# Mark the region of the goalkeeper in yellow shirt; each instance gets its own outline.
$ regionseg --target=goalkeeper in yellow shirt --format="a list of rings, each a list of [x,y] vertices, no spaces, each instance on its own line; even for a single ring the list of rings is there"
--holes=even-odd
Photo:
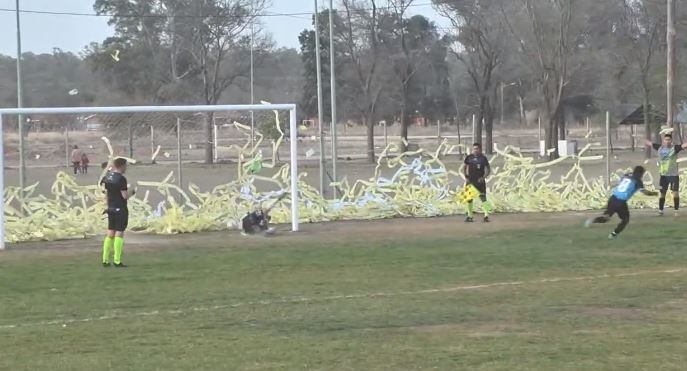
[[[672,135],[670,134],[665,134],[661,144],[651,142],[647,140],[646,145],[658,151],[659,161],[660,187],[659,210],[659,215],[663,215],[667,191],[670,188],[673,197],[675,214],[677,217],[679,208],[679,170],[677,161],[678,153],[687,148],[687,142],[680,145],[674,145]]]

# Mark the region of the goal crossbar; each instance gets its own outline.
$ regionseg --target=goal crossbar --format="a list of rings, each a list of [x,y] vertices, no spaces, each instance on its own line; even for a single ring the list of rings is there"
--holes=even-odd
[[[289,123],[290,131],[290,179],[292,231],[297,232],[299,227],[298,196],[297,144],[298,140],[297,134],[298,126],[296,120],[297,108],[295,104],[263,104],[257,105],[196,105],[174,106],[130,106],[108,107],[76,107],[14,108],[0,109],[0,195],[4,195],[4,145],[3,116],[50,114],[94,114],[117,113],[142,113],[161,112],[172,113],[195,112],[244,111],[290,111]],[[0,204],[0,250],[5,249],[5,225],[4,221],[5,203],[4,198]]]

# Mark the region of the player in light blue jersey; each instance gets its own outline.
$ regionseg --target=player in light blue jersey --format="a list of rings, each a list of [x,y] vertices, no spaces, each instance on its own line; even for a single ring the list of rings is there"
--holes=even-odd
[[[609,236],[609,239],[615,239],[625,228],[629,224],[630,215],[627,202],[637,191],[649,196],[656,196],[659,192],[645,190],[642,180],[645,170],[641,165],[634,168],[633,173],[624,175],[618,184],[613,190],[612,195],[609,199],[606,210],[603,215],[586,221],[585,226],[588,227],[595,223],[607,223],[613,215],[617,213],[621,220],[619,224]]]

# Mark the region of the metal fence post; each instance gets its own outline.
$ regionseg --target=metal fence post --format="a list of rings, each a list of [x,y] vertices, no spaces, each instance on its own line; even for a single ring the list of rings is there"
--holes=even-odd
[[[65,165],[68,170],[71,167],[70,156],[69,133],[69,122],[67,122],[65,126]]]
[[[155,141],[154,126],[152,125],[150,125],[150,134],[151,154],[151,159],[153,164],[157,163],[153,157],[155,153]]]
[[[4,115],[0,114],[0,195],[4,195],[4,135],[3,120],[3,116]],[[0,203],[0,250],[5,250],[5,241],[4,234],[5,236],[4,219],[4,205],[5,207],[4,196]]]
[[[181,119],[177,118],[176,124],[177,138],[177,175],[178,185],[181,189],[182,185],[182,160],[181,137]]]
[[[441,121],[439,120],[437,120],[437,139],[439,144],[441,144],[441,139],[442,141],[441,134]]]
[[[133,147],[133,127],[131,122],[129,122],[128,127],[128,154],[130,158],[133,158],[134,157],[133,152],[134,152]]]
[[[610,186],[611,182],[611,157],[610,159],[611,152],[610,147],[611,149],[610,128],[610,113],[608,110],[606,113],[606,177],[607,185]]]

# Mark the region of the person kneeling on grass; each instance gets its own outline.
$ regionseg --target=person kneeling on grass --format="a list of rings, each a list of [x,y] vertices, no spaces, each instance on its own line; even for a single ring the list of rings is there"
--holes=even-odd
[[[270,207],[263,209],[262,207],[252,212],[247,213],[242,220],[242,235],[252,235],[261,232],[268,236],[274,235],[276,231],[275,227],[270,227],[269,223],[271,219],[270,212],[276,205],[289,194],[285,192],[278,197]]]
[[[266,235],[270,235],[274,233],[275,229],[269,226],[269,222],[271,218],[269,214],[269,210],[258,209],[258,210],[248,213],[242,220],[242,228],[243,234],[250,235],[262,232],[266,234]]]
[[[589,219],[585,222],[585,226],[589,228],[592,224],[599,223],[607,223],[613,215],[617,213],[621,220],[619,224],[615,229],[608,237],[610,239],[616,239],[629,223],[630,215],[627,202],[638,191],[648,196],[656,196],[659,192],[645,190],[642,180],[645,170],[642,166],[636,166],[631,174],[627,174],[622,177],[618,185],[613,189],[612,196],[609,198],[606,210],[603,215],[595,218]]]
[[[108,217],[108,230],[103,245],[103,250],[102,263],[104,267],[110,267],[110,251],[114,248],[114,266],[120,268],[127,267],[121,262],[124,232],[128,225],[128,208],[127,203],[128,199],[135,195],[135,190],[129,192],[128,187],[127,180],[124,176],[127,165],[127,160],[120,158],[116,158],[113,163],[113,167],[103,178],[100,183],[105,187],[107,194],[107,208],[105,212]]]

